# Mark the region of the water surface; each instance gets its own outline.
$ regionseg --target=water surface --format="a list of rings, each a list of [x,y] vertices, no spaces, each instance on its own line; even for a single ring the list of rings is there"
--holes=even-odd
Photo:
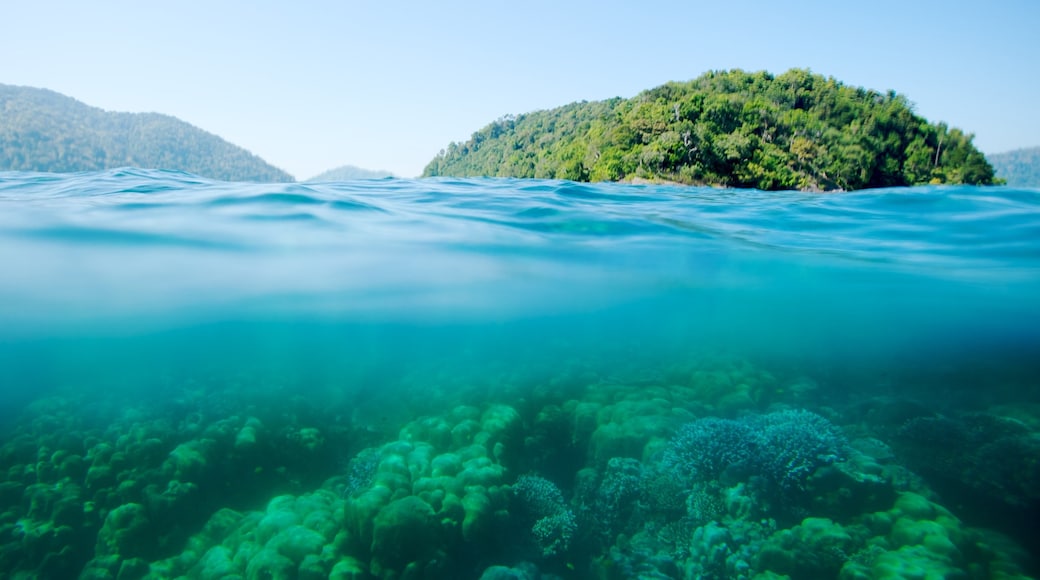
[[[473,577],[501,565],[535,576],[730,575],[748,569],[805,576],[875,570],[922,548],[852,535],[842,549],[860,555],[802,572],[748,554],[825,519],[855,531],[869,514],[920,497],[953,511],[967,529],[1009,534],[1028,552],[1038,547],[1023,532],[1040,502],[1033,492],[1040,406],[1040,191],[1007,188],[923,187],[831,194],[502,179],[377,180],[299,184],[225,183],[176,172],[125,170],[78,174],[0,173],[0,397],[7,440],[0,462],[7,475],[0,494],[0,565],[24,573],[162,575],[202,574],[202,560],[177,555],[222,507],[237,510],[239,535],[212,534],[192,541],[239,554],[247,536],[254,552],[282,554],[250,572],[232,561],[225,572],[257,577],[304,577],[303,553],[270,545],[288,529],[253,538],[251,513],[271,512],[273,497],[327,497],[343,535],[324,538],[329,555],[312,573],[355,566],[376,577],[394,577],[417,565],[434,577]],[[598,519],[580,509],[595,504],[581,482],[616,480],[622,460],[648,485],[682,425],[706,418],[751,421],[787,410],[818,412],[858,449],[876,440],[873,457],[890,499],[834,511],[821,504],[822,491],[802,490],[798,513],[780,511],[767,486],[752,493],[767,475],[735,472],[711,484],[712,494],[748,493],[755,514],[720,512],[701,522],[688,510],[636,513],[617,504]],[[454,457],[478,442],[497,471],[465,505],[495,505],[496,518],[474,515],[491,545],[465,531],[462,519],[412,481],[408,491],[462,535],[431,552],[382,550],[378,532],[349,523],[382,469],[403,460],[416,478],[430,467],[413,455],[393,460],[402,441]],[[530,536],[532,509],[508,489],[527,473],[558,486],[576,520],[572,539],[553,553]],[[941,440],[961,454],[990,450],[956,470],[919,452]],[[942,559],[954,570],[987,570],[1015,558],[1003,554]],[[148,521],[141,545],[114,540],[131,513]],[[725,562],[711,564],[706,534],[720,526],[728,530]],[[365,457],[382,457],[374,482],[342,483]],[[678,492],[692,507],[707,483],[688,481]],[[59,499],[40,500],[44,493],[87,508],[68,523]],[[957,549],[968,554],[974,533],[960,530]],[[429,427],[439,420],[453,437]]]

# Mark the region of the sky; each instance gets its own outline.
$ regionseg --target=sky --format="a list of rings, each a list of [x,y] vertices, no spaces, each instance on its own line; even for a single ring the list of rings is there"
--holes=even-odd
[[[47,88],[109,111],[156,112],[172,115],[245,148],[301,180],[345,163],[414,178],[440,150],[504,115],[551,108],[576,101],[632,96],[666,82],[690,80],[711,69],[779,72],[803,67],[853,86],[905,94],[923,116],[976,134],[975,143],[986,154],[1040,145],[1040,117],[1034,108],[1040,99],[1040,1],[880,0],[849,2],[750,0],[613,2],[609,0],[441,1],[261,0],[4,0],[0,45],[0,83]]]

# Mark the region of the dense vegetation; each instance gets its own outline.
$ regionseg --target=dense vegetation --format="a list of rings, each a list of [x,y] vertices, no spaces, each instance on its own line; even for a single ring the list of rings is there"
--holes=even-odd
[[[126,113],[106,112],[49,90],[0,84],[0,170],[67,172],[99,170],[128,166],[147,168],[180,170],[207,177],[226,180],[278,182],[293,181],[292,176],[268,164],[258,157],[216,136],[170,116],[153,113]]]
[[[567,179],[579,181],[613,181],[645,178],[675,182],[766,189],[843,190],[931,183],[992,184],[994,170],[972,143],[973,136],[942,123],[932,124],[915,114],[905,96],[850,87],[830,78],[795,69],[775,77],[767,72],[709,72],[690,82],[672,82],[644,92],[633,98],[574,103],[556,109],[500,118],[477,132],[466,143],[452,143],[426,166],[423,176],[501,176]]]
[[[1009,186],[1022,187],[1040,187],[1040,147],[1034,147],[1015,150],[999,154],[988,155],[988,159],[994,168],[997,176],[1005,180]]]
[[[389,177],[393,177],[392,172],[377,170],[371,170],[349,165],[344,165],[324,172],[307,180],[307,181],[314,182],[344,181],[358,179],[377,179]]]

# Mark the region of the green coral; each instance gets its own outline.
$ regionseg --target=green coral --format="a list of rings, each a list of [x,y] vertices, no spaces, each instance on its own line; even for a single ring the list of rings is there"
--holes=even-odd
[[[175,557],[153,563],[150,572],[152,578],[190,577],[215,580],[241,574],[248,578],[310,578],[327,577],[342,556],[336,546],[343,520],[343,501],[331,492],[320,490],[303,496],[280,496],[271,500],[263,513],[243,514],[229,510],[223,510],[214,515],[200,533],[191,538],[183,552]]]
[[[944,508],[915,493],[905,492],[900,495],[890,510],[869,515],[864,518],[864,524],[874,534],[869,547],[865,552],[869,557],[852,558],[841,570],[841,579],[873,578],[878,579],[911,579],[928,580],[959,576],[966,569],[962,549],[970,544],[970,535],[957,518]]]
[[[421,564],[432,559],[439,545],[443,543],[443,532],[433,509],[428,503],[415,496],[407,496],[391,502],[379,511],[373,523],[371,551],[372,555],[371,572],[377,576],[395,576],[414,563]]]
[[[402,427],[400,438],[361,454],[376,463],[370,477],[347,497],[329,490],[341,485],[338,478],[331,478],[323,490],[298,496],[286,495],[271,499],[264,513],[219,512],[180,555],[152,564],[153,577],[223,578],[238,575],[248,578],[396,578],[413,574],[447,574],[448,567],[463,565],[450,557],[464,543],[478,546],[488,541],[497,523],[505,516],[509,500],[505,466],[499,462],[517,442],[521,419],[515,410],[501,404],[482,409],[461,406],[445,416],[419,419]]]
[[[664,577],[788,578],[961,577],[1026,578],[1021,565],[1030,555],[1001,535],[970,528],[938,504],[926,485],[897,462],[898,456],[879,440],[886,433],[845,419],[841,428],[853,438],[847,461],[820,467],[804,480],[805,502],[783,506],[763,488],[761,474],[743,473],[729,481],[704,468],[705,481],[678,478],[663,467],[663,451],[680,426],[703,417],[723,416],[730,420],[765,415],[813,391],[799,372],[773,376],[738,358],[699,358],[652,372],[620,362],[614,375],[567,371],[566,388],[555,393],[556,378],[516,397],[511,406],[496,402],[457,406],[408,421],[398,429],[352,430],[349,418],[309,415],[282,398],[277,405],[230,405],[238,415],[195,411],[206,399],[194,400],[178,418],[121,410],[99,427],[85,425],[68,403],[39,403],[43,416],[20,425],[0,449],[0,567],[15,577],[270,579],[456,577]],[[532,472],[556,483],[551,510],[533,513],[531,498],[513,493]],[[820,410],[838,422],[842,410]],[[704,454],[706,447],[696,444],[690,453]]]
[[[149,534],[149,520],[144,507],[135,503],[129,503],[118,507],[110,512],[105,519],[104,524],[99,532],[96,553],[100,556],[116,555],[123,557],[133,557],[142,554],[145,550],[144,545],[145,539]]]
[[[861,544],[865,530],[847,528],[827,518],[810,517],[803,520],[799,525],[792,528],[778,531],[770,537],[761,550],[757,559],[757,566],[761,569],[798,578],[814,578],[835,577],[851,553]]]

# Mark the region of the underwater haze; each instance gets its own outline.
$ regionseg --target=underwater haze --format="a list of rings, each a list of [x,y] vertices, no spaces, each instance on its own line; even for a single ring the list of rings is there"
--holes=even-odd
[[[912,578],[916,577],[1027,578],[1038,574],[1036,524],[1040,515],[1040,191],[999,187],[935,186],[827,194],[511,179],[368,180],[299,184],[227,183],[176,172],[124,169],[83,174],[0,173],[0,576],[16,578]]]

